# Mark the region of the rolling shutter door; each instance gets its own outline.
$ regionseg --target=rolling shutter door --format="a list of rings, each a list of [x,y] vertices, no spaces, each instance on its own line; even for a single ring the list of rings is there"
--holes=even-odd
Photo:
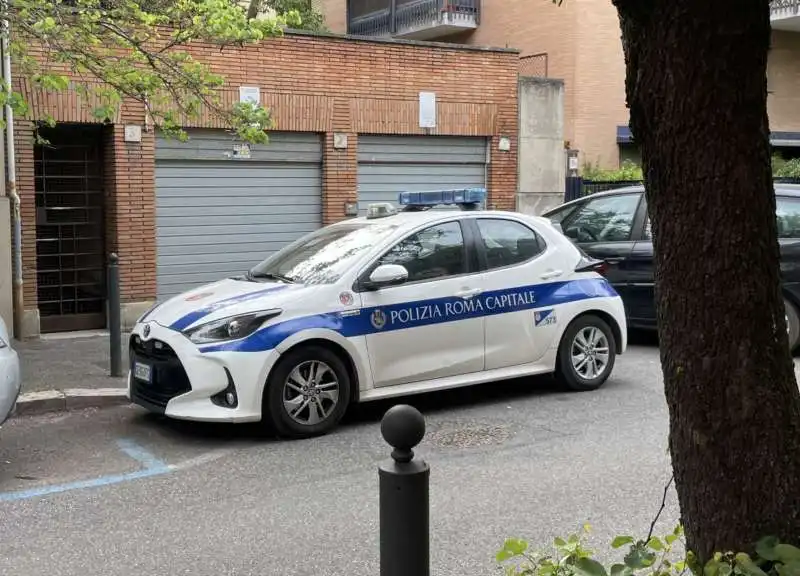
[[[322,145],[319,135],[304,133],[270,133],[270,144],[250,147],[250,158],[231,159],[236,142],[224,130],[192,130],[186,143],[159,138],[156,144],[155,187],[156,191],[157,293],[159,299],[168,298],[199,285],[242,273],[272,253],[305,234],[321,227]]]
[[[358,135],[358,200],[360,214],[365,213],[368,204],[375,202],[390,202],[396,205],[399,192],[451,188],[486,187],[486,139],[473,137],[427,136],[382,136]]]

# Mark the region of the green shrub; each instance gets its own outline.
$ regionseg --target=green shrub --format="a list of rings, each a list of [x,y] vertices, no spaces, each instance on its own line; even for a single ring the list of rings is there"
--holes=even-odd
[[[800,178],[800,158],[786,160],[777,154],[772,157],[772,171],[774,177],[797,178]]]
[[[604,169],[600,168],[598,164],[585,164],[581,172],[582,177],[586,180],[605,182],[632,181],[643,181],[643,175],[641,167],[629,160],[625,160],[619,169],[614,170]]]
[[[619,169],[612,170],[600,168],[599,164],[584,164],[581,174],[582,178],[589,181],[606,182],[633,181],[643,181],[643,173],[641,167],[629,160],[625,160]],[[787,160],[776,154],[772,158],[772,171],[774,177],[791,178],[800,178],[800,158]]]
[[[703,566],[699,566],[693,554],[685,551],[682,526],[677,526],[673,532],[661,538],[650,535],[646,540],[637,540],[630,536],[617,536],[611,543],[611,548],[617,550],[627,547],[621,562],[614,563],[608,568],[594,557],[594,552],[584,547],[582,538],[589,530],[588,524],[581,535],[573,534],[566,538],[555,538],[551,553],[538,553],[530,551],[528,542],[517,539],[507,539],[502,549],[497,552],[496,560],[504,569],[506,576],[680,576],[690,572],[696,576],[800,576],[800,548],[779,542],[775,537],[764,538],[757,544],[754,557],[742,552],[718,553]]]

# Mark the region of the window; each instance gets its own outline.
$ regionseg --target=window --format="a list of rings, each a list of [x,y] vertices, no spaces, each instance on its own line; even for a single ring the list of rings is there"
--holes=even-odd
[[[630,239],[633,223],[640,198],[640,194],[627,194],[623,195],[608,196],[595,199],[588,202],[579,209],[564,228],[565,234],[579,242],[603,242],[626,241]]]
[[[526,261],[543,252],[546,248],[544,241],[538,234],[526,226],[518,222],[500,219],[478,219],[477,223],[486,253],[488,270],[516,264]]]
[[[778,238],[800,238],[800,198],[780,197],[776,198],[777,210],[777,220]]]
[[[551,221],[559,224],[576,209],[576,205],[570,205],[565,207],[559,208],[554,211],[549,213],[544,216]]]
[[[288,245],[253,268],[250,272],[250,278],[256,280],[277,275],[302,284],[329,284],[338,281],[342,274],[349,270],[355,261],[382,239],[395,232],[398,226],[394,224],[381,222],[379,223],[347,223],[320,229]]]
[[[466,271],[465,247],[460,224],[456,222],[449,222],[427,228],[401,241],[380,259],[379,264],[396,264],[404,266],[409,272],[408,282],[427,280],[462,274]]]

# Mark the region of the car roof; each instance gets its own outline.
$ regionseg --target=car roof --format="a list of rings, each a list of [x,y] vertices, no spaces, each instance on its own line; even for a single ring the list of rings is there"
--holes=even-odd
[[[557,209],[592,198],[599,198],[603,197],[629,193],[642,193],[644,190],[644,185],[630,185],[585,195],[575,199],[561,204],[546,212],[549,213]],[[776,195],[792,197],[800,197],[800,184],[786,183],[775,182],[774,185]]]
[[[507,217],[516,219],[523,218],[546,221],[546,219],[517,212],[492,210],[468,210],[446,209],[432,209],[424,211],[410,212],[399,211],[394,214],[377,218],[368,218],[364,216],[342,220],[330,226],[344,226],[355,223],[366,224],[394,223],[404,227],[412,227],[429,222],[433,223],[438,221],[456,218],[483,217],[495,218],[500,217]]]

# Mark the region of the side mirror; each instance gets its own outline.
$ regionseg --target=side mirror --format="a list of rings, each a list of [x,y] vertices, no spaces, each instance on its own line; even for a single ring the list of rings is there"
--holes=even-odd
[[[393,264],[385,264],[379,266],[370,274],[368,282],[368,287],[372,289],[379,289],[383,287],[398,285],[405,283],[408,279],[408,272],[405,266]]]

